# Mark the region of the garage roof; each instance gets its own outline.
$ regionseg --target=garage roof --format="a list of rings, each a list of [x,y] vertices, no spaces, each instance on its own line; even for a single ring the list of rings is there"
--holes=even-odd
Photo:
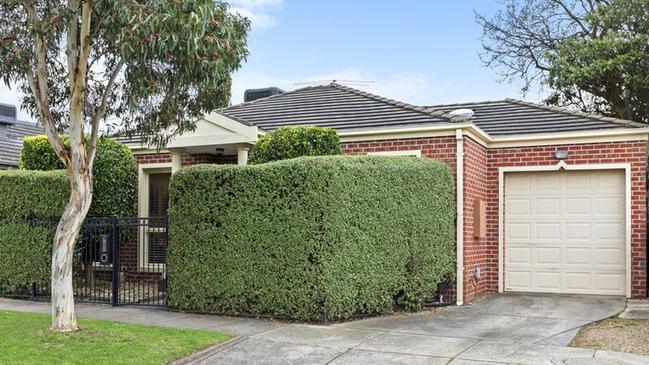
[[[643,127],[644,125],[629,121],[555,108],[512,99],[494,101],[427,106],[416,106],[386,98],[334,83],[326,85],[307,87],[282,94],[256,100],[222,109],[218,112],[243,123],[255,125],[265,131],[271,131],[280,127],[295,125],[314,125],[334,128],[340,130],[363,129],[380,129],[429,124],[452,123],[448,112],[458,109],[471,108],[475,113],[470,121],[492,136],[563,132],[574,132],[590,130]]]

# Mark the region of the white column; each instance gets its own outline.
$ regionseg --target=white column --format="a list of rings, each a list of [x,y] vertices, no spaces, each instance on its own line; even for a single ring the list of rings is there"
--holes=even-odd
[[[464,217],[463,211],[464,207],[464,154],[463,133],[463,129],[457,129],[456,132],[456,205],[457,208],[456,225],[457,230],[456,235],[456,259],[457,263],[456,284],[456,305],[463,305],[464,285],[464,257],[463,253]]]
[[[181,149],[173,149],[175,150],[170,150],[171,155],[172,169],[172,174],[176,172],[182,168],[182,158],[183,150]]]
[[[237,147],[238,158],[237,163],[238,161],[238,165],[247,165],[248,161],[248,154],[250,147],[247,145],[241,145]]]

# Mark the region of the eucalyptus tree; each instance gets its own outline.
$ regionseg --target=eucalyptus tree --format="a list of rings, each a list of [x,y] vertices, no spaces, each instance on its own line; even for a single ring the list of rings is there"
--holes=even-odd
[[[196,117],[228,103],[232,72],[241,66],[248,54],[246,38],[250,28],[249,20],[230,13],[228,3],[210,0],[0,0],[0,75],[5,83],[19,88],[24,92],[23,104],[42,124],[50,142],[69,175],[71,194],[55,232],[52,253],[52,330],[57,331],[77,331],[72,284],[72,264],[74,247],[92,199],[93,185],[92,169],[99,134],[119,130],[129,135],[136,134],[149,144],[161,146],[171,137],[194,128]],[[62,133],[69,133],[69,147],[61,138]]]
[[[548,86],[553,91],[545,101],[550,104],[566,106],[649,124],[649,28],[649,0],[506,0],[502,8],[492,17],[477,14],[477,21],[483,26],[483,60],[486,65],[495,68],[506,81],[523,80],[524,90],[537,81]]]

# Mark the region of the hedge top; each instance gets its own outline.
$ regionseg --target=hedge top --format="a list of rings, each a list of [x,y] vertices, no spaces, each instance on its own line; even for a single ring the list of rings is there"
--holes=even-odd
[[[66,174],[64,170],[43,171],[5,170],[0,172],[0,219],[4,218],[27,219],[32,217],[45,218],[52,218],[60,216],[70,195],[70,185]]]
[[[250,159],[250,164],[257,164],[305,156],[337,155],[341,154],[341,143],[339,137],[334,129],[314,126],[295,126],[293,127],[283,127],[276,130],[259,138],[251,152]]]
[[[124,216],[130,216],[134,214],[137,182],[137,164],[133,155],[128,147],[110,138],[103,137],[98,140],[97,147],[97,154],[94,161],[93,170],[93,201],[88,216],[93,217]],[[20,168],[27,170],[39,170],[43,171],[60,169],[64,168],[63,163],[59,160],[45,135],[25,137],[20,157]],[[64,143],[69,144],[69,137],[63,137]]]

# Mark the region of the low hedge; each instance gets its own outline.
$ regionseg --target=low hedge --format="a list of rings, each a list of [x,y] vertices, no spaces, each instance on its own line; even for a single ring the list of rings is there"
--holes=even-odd
[[[0,292],[11,292],[22,286],[29,286],[32,282],[46,283],[50,275],[50,263],[52,242],[55,224],[51,220],[60,216],[69,197],[70,187],[68,179],[64,171],[34,171],[9,170],[0,172]]]
[[[201,165],[184,169],[173,175],[170,191],[170,225],[171,243],[167,260],[170,290],[170,305],[180,310],[282,316],[303,320],[346,318],[356,314],[376,314],[389,312],[396,306],[411,310],[419,309],[435,291],[438,283],[454,277],[455,267],[454,238],[455,214],[453,176],[446,165],[432,160],[412,158],[331,156],[300,158],[252,166]]]
[[[264,135],[258,139],[251,151],[250,158],[250,164],[257,164],[299,157],[309,156],[337,155],[341,154],[341,143],[338,135],[335,129],[312,126],[295,126],[279,128],[271,133]]]
[[[98,140],[97,147],[97,153],[94,161],[93,172],[93,199],[91,207],[88,213],[88,217],[130,216],[134,215],[137,184],[137,166],[134,156],[128,147],[110,138],[103,137]],[[40,170],[44,171],[64,168],[63,163],[59,160],[45,135],[25,137],[20,158],[20,168],[27,170]],[[69,138],[64,136],[64,143],[69,144]]]

